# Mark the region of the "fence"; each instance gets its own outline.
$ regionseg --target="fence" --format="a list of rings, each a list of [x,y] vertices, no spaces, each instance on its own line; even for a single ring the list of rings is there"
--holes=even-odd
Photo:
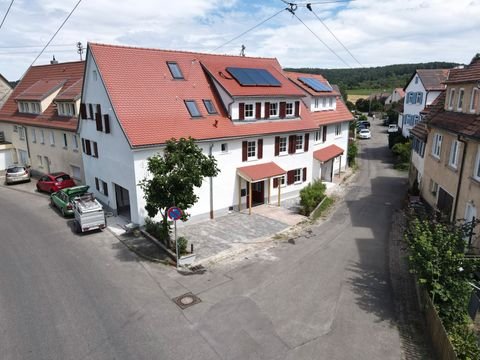
[[[443,360],[457,360],[457,356],[449,339],[445,329],[428,293],[425,289],[421,288],[419,292],[419,298],[424,310],[426,322],[426,329],[431,341],[433,349],[436,355],[436,359]]]

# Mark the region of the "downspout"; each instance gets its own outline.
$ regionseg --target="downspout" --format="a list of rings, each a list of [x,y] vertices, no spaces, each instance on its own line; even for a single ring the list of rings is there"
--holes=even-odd
[[[29,166],[31,166],[32,161],[30,155],[30,151],[28,137],[28,132],[26,127],[22,125],[22,126],[25,131],[25,136],[27,151],[27,153],[29,161]]]
[[[456,192],[455,201],[453,212],[453,216],[452,217],[454,222],[456,221],[456,217],[458,205],[458,198],[460,193],[461,185],[463,174],[465,159],[466,155],[467,143],[465,140],[462,140],[460,135],[458,135],[457,140],[463,144],[463,148],[461,165],[459,173],[457,188]]]
[[[210,186],[210,219],[214,219],[213,202],[213,177],[210,177],[210,182],[209,180]],[[209,148],[209,156],[212,156],[212,151],[214,144],[212,143]]]

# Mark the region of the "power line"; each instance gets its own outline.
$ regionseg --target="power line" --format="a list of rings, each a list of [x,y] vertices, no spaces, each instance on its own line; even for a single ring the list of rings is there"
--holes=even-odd
[[[77,4],[74,7],[60,26],[40,52],[31,64],[27,69],[31,67],[38,59],[53,40],[58,33],[63,27],[68,20],[79,5],[80,4],[82,0],[78,0]],[[25,74],[21,76],[23,77]]]
[[[314,5],[315,4],[321,5],[321,4],[340,3],[347,3],[352,2],[357,0],[336,0],[313,2],[300,2],[302,3],[294,2],[296,3],[289,2],[285,0],[280,0],[284,3],[290,6],[293,5],[299,6],[302,7],[307,7],[308,4]]]
[[[294,10],[290,9],[287,8],[287,10],[291,12],[293,16],[297,18],[316,38],[331,52],[339,59],[348,67],[351,68],[351,66],[341,57],[331,48],[309,27],[296,15]]]
[[[3,18],[1,23],[0,24],[0,30],[1,28],[2,27],[7,16],[15,0],[12,0]]]
[[[281,13],[282,12],[286,10],[287,9],[282,9],[273,15],[254,26],[247,30],[230,40],[219,46],[211,51],[212,52],[214,52],[219,49],[232,42],[246,34],[256,28],[262,25],[266,22],[270,20]]]
[[[38,48],[43,46],[45,45],[21,45],[17,46],[0,46],[0,49],[9,49],[26,48]],[[71,44],[54,44],[50,46],[60,47],[64,47],[68,46],[70,47],[73,45]]]
[[[348,49],[337,37],[325,23],[320,18],[314,11],[311,6],[311,3],[308,3],[306,6],[308,10],[314,14],[315,16],[330,33],[337,41],[348,53],[360,66],[363,66],[358,60]]]

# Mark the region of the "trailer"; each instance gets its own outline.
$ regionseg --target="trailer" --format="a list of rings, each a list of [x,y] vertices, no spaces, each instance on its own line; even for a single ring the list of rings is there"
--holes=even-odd
[[[92,193],[85,193],[84,195],[74,198],[72,202],[73,206],[75,220],[74,224],[76,233],[91,231],[98,229],[102,229],[106,227],[106,216],[102,206]]]

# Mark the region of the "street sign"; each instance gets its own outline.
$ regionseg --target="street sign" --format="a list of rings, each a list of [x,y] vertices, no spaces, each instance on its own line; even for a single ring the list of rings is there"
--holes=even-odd
[[[167,216],[172,220],[178,220],[180,219],[182,215],[182,211],[180,208],[176,207],[170,207],[167,211]]]

